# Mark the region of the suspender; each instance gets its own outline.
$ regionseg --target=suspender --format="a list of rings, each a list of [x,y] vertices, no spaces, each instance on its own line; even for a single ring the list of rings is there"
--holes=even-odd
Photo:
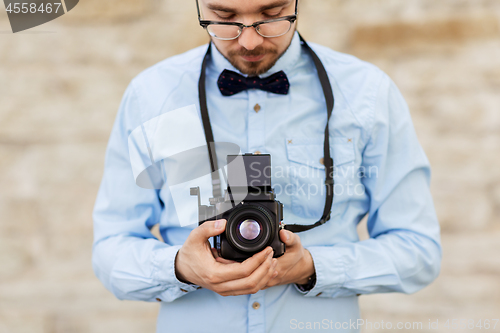
[[[211,169],[213,198],[217,198],[222,196],[220,178],[219,176],[217,156],[216,155],[214,139],[209,117],[207,105],[205,81],[206,81],[206,67],[211,51],[211,43],[210,43],[206,54],[203,60],[198,86],[199,92],[199,98],[201,114],[208,150]]]
[[[325,130],[324,149],[324,156],[326,197],[324,210],[322,216],[319,221],[311,225],[285,225],[284,228],[295,233],[309,230],[324,224],[330,219],[331,209],[333,203],[334,193],[334,184],[333,175],[334,167],[330,152],[329,135],[329,122],[334,106],[334,98],[330,82],[325,69],[320,59],[303,38],[299,34],[302,44],[311,55],[316,68],[321,85],[324,93],[327,109],[327,121]],[[218,165],[213,134],[208,113],[205,82],[206,80],[206,68],[211,51],[211,45],[210,43],[207,52],[203,60],[202,65],[198,88],[199,88],[199,96],[201,116],[206,138],[212,173],[212,185],[213,197],[218,197],[222,196],[220,179],[218,169]]]

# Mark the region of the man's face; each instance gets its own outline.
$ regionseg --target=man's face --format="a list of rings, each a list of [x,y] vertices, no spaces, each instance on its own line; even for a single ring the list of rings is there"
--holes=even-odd
[[[230,63],[242,73],[250,75],[258,75],[267,72],[276,62],[286,50],[290,44],[295,30],[296,23],[294,23],[290,30],[284,35],[279,37],[267,38],[260,36],[254,28],[245,28],[239,37],[234,40],[220,40],[212,37],[212,41],[219,51],[227,58]],[[250,25],[258,21],[266,20],[295,14],[295,0],[200,0],[200,7],[203,19],[207,20],[216,21],[238,22],[246,25]]]

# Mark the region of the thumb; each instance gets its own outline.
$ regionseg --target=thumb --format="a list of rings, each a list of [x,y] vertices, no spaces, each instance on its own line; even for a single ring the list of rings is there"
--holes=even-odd
[[[200,226],[195,229],[197,238],[204,242],[210,238],[211,237],[221,234],[225,229],[226,224],[226,220],[224,219],[219,219],[221,220],[209,221],[205,222]]]
[[[280,232],[280,236],[281,240],[286,244],[284,245],[290,246],[294,245],[296,241],[296,238],[294,237],[298,237],[295,234],[288,230],[282,229]]]

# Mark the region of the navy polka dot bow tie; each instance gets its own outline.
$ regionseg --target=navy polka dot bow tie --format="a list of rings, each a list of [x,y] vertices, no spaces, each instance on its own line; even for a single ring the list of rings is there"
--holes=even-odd
[[[288,94],[290,85],[286,75],[283,71],[278,72],[268,77],[262,79],[256,76],[254,77],[245,77],[233,71],[224,70],[219,77],[218,82],[219,89],[224,96],[231,96],[248,89],[258,89],[270,92],[272,93],[285,95]]]

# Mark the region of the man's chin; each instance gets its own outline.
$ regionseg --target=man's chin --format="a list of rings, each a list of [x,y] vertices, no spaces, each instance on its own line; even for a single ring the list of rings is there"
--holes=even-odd
[[[247,61],[243,60],[237,61],[230,61],[234,67],[244,74],[251,76],[255,76],[263,74],[269,71],[273,67],[277,60],[276,58],[272,61],[267,61],[263,60],[257,61]]]

